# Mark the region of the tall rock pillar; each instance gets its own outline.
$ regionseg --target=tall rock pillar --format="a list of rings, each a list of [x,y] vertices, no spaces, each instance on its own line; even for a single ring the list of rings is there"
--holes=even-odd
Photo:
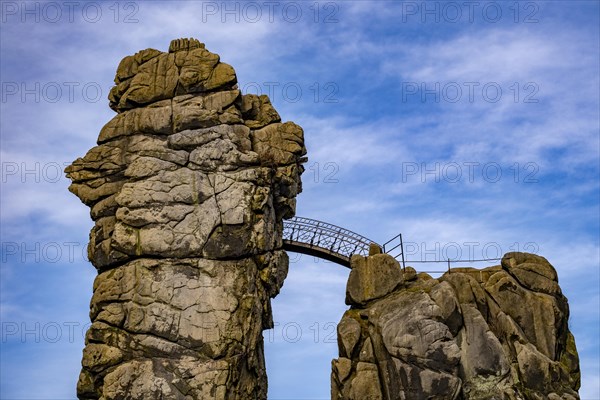
[[[242,95],[238,89],[235,71],[195,39],[173,40],[168,52],[146,49],[121,60],[109,98],[111,107],[118,114],[102,128],[96,146],[65,170],[72,183],[69,189],[90,207],[95,225],[90,233],[89,258],[99,272],[94,284],[90,313],[92,324],[87,334],[77,392],[80,399],[265,399],[267,391],[262,330],[272,326],[270,299],[277,294],[287,273],[288,259],[282,248],[282,220],[295,214],[295,197],[300,191],[305,152],[302,129],[291,121],[284,124],[266,96]]]

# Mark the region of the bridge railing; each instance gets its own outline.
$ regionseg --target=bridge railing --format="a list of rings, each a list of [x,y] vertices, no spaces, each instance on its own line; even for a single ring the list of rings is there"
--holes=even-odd
[[[391,255],[399,261],[404,271],[407,263],[425,264],[436,263],[445,263],[447,268],[443,270],[419,271],[431,273],[442,273],[451,272],[451,264],[497,261],[501,258],[471,259],[465,260],[457,259],[435,260],[405,260],[404,243],[401,233],[381,245],[359,234],[332,224],[304,217],[295,217],[284,221],[283,232],[284,248],[287,241],[288,249],[327,259],[336,262],[350,268],[350,259],[353,254],[368,256],[371,244],[375,244],[381,248],[383,252]]]
[[[304,243],[314,247],[322,248],[349,258],[354,254],[359,254],[365,256],[369,255],[369,248],[371,244],[375,242],[363,236],[351,231],[332,224],[303,217],[295,217],[284,221],[283,232],[283,239],[288,241]]]
[[[387,253],[391,255],[395,258],[399,260],[404,271],[406,269],[405,264],[404,250],[404,246],[402,237],[402,233],[397,235],[382,245],[383,253]],[[392,252],[397,253],[395,256]]]

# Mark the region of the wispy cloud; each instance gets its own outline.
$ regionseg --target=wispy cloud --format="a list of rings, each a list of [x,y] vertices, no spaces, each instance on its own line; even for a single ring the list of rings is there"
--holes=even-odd
[[[8,168],[70,162],[93,146],[100,128],[115,114],[107,107],[106,97],[120,58],[150,46],[164,51],[172,38],[194,36],[236,68],[241,87],[254,82],[267,94],[269,81],[278,85],[272,100],[283,119],[296,121],[304,128],[309,160],[304,177],[304,191],[298,199],[298,213],[344,226],[380,242],[400,233],[417,247],[415,257],[433,248],[440,256],[447,244],[481,243],[475,250],[482,254],[484,243],[495,243],[505,252],[534,242],[559,272],[561,284],[569,300],[582,363],[582,398],[598,398],[598,239],[599,79],[597,6],[589,2],[530,2],[539,6],[536,24],[513,23],[514,14],[506,5],[501,23],[488,23],[477,13],[475,22],[422,21],[422,15],[406,9],[406,2],[344,2],[302,3],[302,19],[290,23],[278,8],[272,22],[263,4],[262,17],[253,22],[251,14],[223,14],[224,2],[137,2],[136,23],[122,23],[127,11],[122,8],[117,23],[107,3],[102,20],[91,24],[79,17],[72,23],[22,23],[14,20],[1,24],[2,80],[20,85],[79,83],[71,102],[66,91],[57,103],[14,95],[1,103],[2,179],[2,241],[28,244],[67,240],[86,243],[91,222],[87,210],[67,189],[66,179],[55,182],[35,182],[35,175],[7,175]],[[19,253],[2,264],[2,320],[44,321],[62,316],[85,322],[95,270],[83,260],[70,263],[21,262]],[[71,397],[80,361],[81,342],[43,348],[32,343],[10,343],[10,348],[2,344],[2,397]],[[343,303],[346,269],[304,256],[290,265],[290,275],[274,305],[275,321],[299,323],[311,335],[311,324],[338,321],[346,307]],[[280,340],[266,344],[271,397],[328,397],[329,360],[336,354],[335,345],[303,340],[295,344]],[[480,172],[470,181],[465,163],[497,163],[502,169],[502,179],[494,183]],[[437,162],[442,169],[456,162],[463,168],[463,179],[451,184],[447,176],[421,175],[424,169],[435,169]],[[100,100],[87,102],[80,90],[85,83],[97,83],[103,92]],[[487,82],[502,88],[502,97],[495,103],[481,93]],[[285,98],[282,89],[288,83],[299,85],[303,94],[297,99]],[[31,373],[31,368],[64,357],[65,364]],[[525,183],[529,163],[534,164],[536,183]],[[454,82],[464,91],[457,102],[450,101]],[[299,368],[292,373],[282,368],[294,357]],[[313,385],[288,383],[297,375],[310,380]],[[45,393],[24,392],[31,386],[44,387]],[[473,101],[469,100],[469,82],[476,82]],[[407,163],[419,169],[408,175]],[[212,4],[220,8],[215,13],[205,8]],[[422,89],[439,92],[435,94],[423,95]]]

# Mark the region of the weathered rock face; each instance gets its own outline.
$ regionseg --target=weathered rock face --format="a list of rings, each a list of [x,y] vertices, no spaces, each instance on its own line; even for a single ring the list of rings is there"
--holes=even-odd
[[[262,330],[272,326],[270,298],[276,296],[287,274],[288,258],[282,248],[282,220],[295,214],[295,197],[300,191],[305,151],[302,128],[291,122],[283,123],[266,96],[240,95],[234,70],[194,39],[173,40],[168,53],[149,48],[121,60],[109,98],[111,106],[118,114],[101,129],[97,145],[65,170],[73,183],[69,189],[90,207],[95,225],[90,234],[89,258],[99,272],[94,285],[90,315],[92,323],[87,335],[77,392],[80,399],[266,399],[266,377],[264,363]]]
[[[574,339],[568,328],[569,307],[558,284],[556,271],[544,257],[523,253],[507,253],[502,260],[501,265],[483,269],[457,268],[437,279],[409,268],[403,273],[397,262],[389,255],[380,254],[367,257],[353,256],[346,301],[351,307],[344,315],[338,326],[339,358],[332,362],[332,399],[376,400],[462,399],[475,400],[483,399],[568,400],[577,399],[580,382],[579,362]]]

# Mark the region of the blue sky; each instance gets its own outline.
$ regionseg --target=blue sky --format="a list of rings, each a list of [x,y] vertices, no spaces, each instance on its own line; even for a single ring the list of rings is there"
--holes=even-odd
[[[235,68],[243,92],[268,94],[284,120],[291,120],[303,126],[309,158],[297,215],[325,220],[382,242],[402,232],[410,261],[501,257],[507,251],[526,250],[543,255],[557,268],[561,285],[571,307],[570,328],[574,332],[582,364],[582,399],[600,399],[600,246],[599,5],[597,1],[386,2],[382,1],[250,2],[151,1],[147,2],[2,2],[0,31],[2,96],[0,125],[2,170],[0,300],[1,309],[0,398],[5,399],[74,399],[95,269],[85,260],[85,248],[92,223],[86,207],[68,191],[61,169],[93,146],[101,127],[114,115],[106,101],[119,60],[149,46],[166,52],[171,38],[196,37]],[[280,295],[273,302],[276,329],[264,332],[271,399],[328,399],[330,362],[337,354],[334,327],[343,313],[347,270],[335,264],[292,254],[289,276]],[[412,263],[418,269],[443,269],[444,263]]]

